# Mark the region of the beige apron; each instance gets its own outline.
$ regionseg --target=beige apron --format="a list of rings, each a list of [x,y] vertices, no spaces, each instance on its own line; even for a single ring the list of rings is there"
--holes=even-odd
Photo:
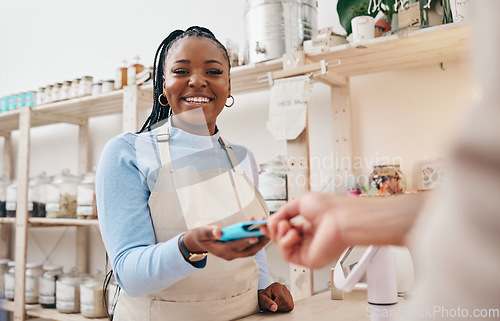
[[[178,170],[173,170],[169,150],[169,123],[161,127],[157,136],[162,166],[149,200],[150,211],[157,242],[164,242],[192,228],[209,223],[213,223],[221,227],[247,220],[252,216],[258,219],[269,214],[264,200],[256,188],[240,167],[231,147],[219,137],[219,142],[225,150],[233,169],[214,169],[198,172],[194,166],[188,166]],[[131,297],[121,292],[114,317],[114,321],[171,320],[231,320],[258,312],[258,267],[254,257],[244,258],[227,261],[209,254],[206,267],[196,272],[161,291],[141,297]]]

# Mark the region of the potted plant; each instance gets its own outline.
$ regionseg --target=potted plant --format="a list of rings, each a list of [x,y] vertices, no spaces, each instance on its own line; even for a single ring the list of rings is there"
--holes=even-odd
[[[337,7],[337,12],[339,16],[339,20],[341,24],[344,28],[348,35],[352,33],[351,20],[356,17],[361,16],[370,16],[374,18],[377,14],[379,10],[373,10],[376,8],[370,8],[370,3],[373,0],[338,0]]]

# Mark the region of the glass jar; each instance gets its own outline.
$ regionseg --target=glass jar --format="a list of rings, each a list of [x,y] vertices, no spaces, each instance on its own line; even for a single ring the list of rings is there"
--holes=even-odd
[[[56,308],[59,312],[66,313],[76,313],[80,312],[80,282],[81,278],[75,268],[70,273],[61,275],[56,282]]]
[[[65,100],[70,98],[70,94],[72,82],[67,80],[63,82],[61,89],[59,93],[59,100]]]
[[[1,97],[0,102],[0,111],[1,111],[5,112],[9,110],[8,101],[8,97],[4,96],[6,97]]]
[[[9,261],[7,264],[7,271],[4,275],[4,283],[5,289],[4,293],[5,295],[5,299],[14,301],[15,278],[15,261]]]
[[[260,165],[261,169],[259,176],[259,189],[268,207],[271,214],[278,210],[288,199],[287,188],[287,163],[285,157],[282,155],[277,155],[274,159],[269,162]]]
[[[25,303],[30,304],[37,304],[39,299],[39,279],[43,272],[42,265],[43,264],[28,263],[26,264],[25,283]]]
[[[81,79],[80,78],[77,78],[73,79],[69,96],[70,99],[74,98],[79,97],[79,92],[80,94],[79,88]]]
[[[60,99],[60,92],[62,87],[62,83],[57,83],[53,85],[51,93],[51,101],[54,102],[59,101]]]
[[[140,58],[137,54],[133,59],[133,63],[128,67],[127,72],[127,84],[130,85],[136,84],[136,75],[144,70],[144,66],[140,63]]]
[[[46,218],[76,218],[77,196],[77,187],[80,180],[78,176],[71,175],[68,169],[64,169],[62,173],[54,177],[50,184],[47,184],[46,213]]]
[[[40,87],[37,92],[36,97],[36,105],[40,105],[44,103],[45,91],[45,87]]]
[[[5,176],[1,176],[0,179],[0,217],[6,217],[6,202],[7,186],[9,185],[9,181]]]
[[[93,83],[92,88],[92,95],[98,95],[102,93],[102,82],[100,79],[100,81]]]
[[[79,89],[79,96],[87,96],[92,94],[93,77],[91,76],[83,76],[80,82]]]
[[[388,196],[398,194],[403,194],[406,190],[406,180],[405,176],[400,169],[400,164],[395,164],[393,165],[375,165],[372,173],[370,174],[369,179],[370,191],[376,192],[378,196]]]
[[[5,296],[5,274],[8,270],[8,262],[11,260],[7,259],[0,259],[0,299],[4,298]]]
[[[77,190],[77,218],[82,219],[97,219],[97,212],[95,190],[95,172],[89,172],[84,175],[82,180],[79,184]]]
[[[35,106],[36,102],[36,92],[34,91],[30,91],[26,93],[26,99],[25,97],[26,102],[26,106],[31,107]]]
[[[6,192],[6,217],[16,217],[17,203],[17,183],[14,179],[7,187]]]
[[[47,187],[51,180],[46,174],[47,173],[43,172],[31,180],[33,183],[32,189],[33,213],[33,217],[46,217],[46,207],[47,191]]]
[[[52,98],[52,94],[53,86],[51,85],[49,85],[45,87],[43,102],[44,104],[51,103],[53,101]]]
[[[113,80],[106,80],[102,82],[102,90],[101,88],[102,93],[105,93],[113,91],[115,88],[115,84]]]
[[[127,64],[127,60],[122,60],[121,65],[116,71],[114,83],[114,89],[118,89],[117,90],[121,89],[127,85],[127,69],[128,71]]]
[[[17,108],[21,108],[26,106],[26,93],[18,93],[16,96],[16,100]]]
[[[84,317],[91,318],[99,318],[107,316],[106,308],[104,303],[103,290],[104,277],[98,274],[98,276],[86,278],[81,282],[80,287],[80,307],[81,313]]]
[[[44,273],[40,276],[39,280],[40,286],[40,295],[39,300],[42,307],[47,308],[56,308],[56,283],[59,278],[63,275],[63,271],[62,266],[57,266],[47,265],[43,267]]]
[[[28,186],[28,198],[27,207],[28,217],[32,217],[34,216],[33,197],[34,183],[34,179],[31,178],[29,181]]]

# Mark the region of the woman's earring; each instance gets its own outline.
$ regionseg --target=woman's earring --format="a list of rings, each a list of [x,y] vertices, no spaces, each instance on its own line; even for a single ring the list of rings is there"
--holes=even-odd
[[[164,93],[163,93],[158,97],[158,101],[161,106],[165,106],[164,107],[169,105],[168,102]],[[167,101],[166,103],[163,103],[162,100],[162,96],[166,102]]]
[[[227,102],[225,106],[228,107],[228,108],[233,106],[234,104],[234,98],[231,94],[228,98],[231,98],[232,100],[231,104],[227,105]]]

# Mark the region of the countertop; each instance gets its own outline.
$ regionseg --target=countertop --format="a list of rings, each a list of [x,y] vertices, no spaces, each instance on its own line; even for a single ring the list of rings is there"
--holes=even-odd
[[[254,314],[244,318],[240,319],[245,321],[270,320],[276,321],[279,320],[296,320],[307,321],[311,320],[318,321],[328,320],[357,321],[362,321],[370,320],[369,313],[374,308],[367,303],[367,295],[366,290],[355,290],[349,293],[345,293],[344,300],[331,300],[331,296],[330,291],[317,294],[308,298],[296,301],[294,310],[288,313],[278,313],[266,312]],[[399,298],[398,305],[392,307],[397,309],[407,304],[404,299]]]

